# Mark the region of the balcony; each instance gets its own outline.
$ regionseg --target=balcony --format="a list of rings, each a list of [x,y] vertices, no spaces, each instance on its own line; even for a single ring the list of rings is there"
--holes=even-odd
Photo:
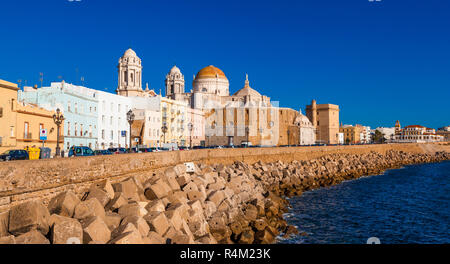
[[[32,140],[32,133],[24,133],[23,139],[26,140]]]

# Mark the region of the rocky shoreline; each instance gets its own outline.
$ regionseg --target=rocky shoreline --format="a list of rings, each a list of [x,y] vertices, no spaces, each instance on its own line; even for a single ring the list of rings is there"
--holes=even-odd
[[[60,244],[73,243],[96,244],[190,244],[273,243],[278,235],[288,236],[297,232],[294,227],[288,225],[282,216],[287,211],[288,205],[286,198],[299,195],[304,191],[332,185],[363,176],[380,174],[387,169],[392,169],[412,164],[438,162],[450,159],[450,153],[440,151],[435,154],[413,154],[401,151],[388,151],[385,155],[375,152],[364,154],[333,154],[306,161],[264,163],[258,162],[252,165],[239,162],[227,166],[220,164],[212,166],[199,163],[191,170],[183,164],[153,173],[153,176],[142,176],[131,177],[121,182],[113,184],[106,180],[93,184],[81,198],[70,191],[61,193],[52,199],[47,207],[39,200],[16,205],[6,212],[0,214],[0,244]]]

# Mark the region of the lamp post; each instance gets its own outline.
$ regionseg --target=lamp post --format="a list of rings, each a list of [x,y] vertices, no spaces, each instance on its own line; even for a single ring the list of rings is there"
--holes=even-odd
[[[56,157],[60,156],[60,149],[59,145],[60,139],[60,127],[62,123],[65,119],[61,112],[59,108],[56,109],[56,114],[53,115],[53,120],[57,127],[57,136],[56,153]]]
[[[132,123],[134,122],[135,116],[135,115],[132,110],[129,110],[127,113],[127,120],[129,124],[129,131],[130,129],[129,137],[129,151],[131,154],[132,144]]]
[[[247,139],[246,148],[248,147],[249,143],[249,128],[248,125],[245,129]]]
[[[188,128],[190,132],[190,149],[192,149],[192,135],[193,125],[194,124],[190,123],[188,124]]]
[[[166,138],[165,137],[168,130],[167,126],[164,124],[161,129],[161,130],[163,134],[163,139],[164,137],[163,144],[167,143],[166,142]]]

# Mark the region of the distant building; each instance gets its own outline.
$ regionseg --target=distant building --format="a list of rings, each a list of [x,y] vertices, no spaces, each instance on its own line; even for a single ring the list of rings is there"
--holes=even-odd
[[[347,144],[357,144],[362,143],[361,140],[361,135],[365,134],[363,132],[364,128],[362,126],[358,125],[352,126],[354,125],[344,125],[340,127],[340,132],[343,133],[344,137],[344,143]]]
[[[423,126],[417,125],[411,125],[403,128],[400,132],[396,134],[394,142],[399,143],[416,143],[437,142],[444,141],[444,137],[440,135],[436,134],[435,129],[429,128]]]
[[[338,144],[343,145],[341,144],[345,144],[345,139],[343,131],[342,133],[341,131],[338,135]]]
[[[51,111],[55,111],[58,107],[65,117],[64,124],[64,147],[60,148],[67,153],[71,146],[87,146],[93,149],[99,148],[98,139],[98,129],[97,125],[98,117],[98,101],[97,99],[98,91],[81,86],[66,83],[64,81],[60,82],[53,82],[50,87],[35,88],[29,87],[24,87],[24,91],[19,93],[20,100],[26,103],[33,104]]]
[[[188,146],[205,146],[205,115],[203,111],[198,109],[194,109],[189,107],[187,109],[187,132],[186,139],[189,140],[187,143]]]
[[[317,104],[314,99],[311,104],[306,107],[306,115],[311,121],[313,125],[316,129],[316,141],[320,143],[333,144],[338,144],[339,140],[339,106],[332,104]]]
[[[299,131],[299,144],[302,145],[312,145],[316,143],[316,129],[307,117],[303,115],[301,111],[299,111],[299,113],[294,123],[298,127]]]
[[[450,142],[450,126],[446,126],[446,127],[439,128],[436,133],[436,134],[444,137],[444,141],[449,142]]]
[[[394,127],[380,127],[376,128],[376,130],[383,134],[386,142],[392,142],[395,138],[395,134],[396,128]]]
[[[360,143],[364,144],[368,144],[372,142],[371,129],[369,126],[361,126]]]

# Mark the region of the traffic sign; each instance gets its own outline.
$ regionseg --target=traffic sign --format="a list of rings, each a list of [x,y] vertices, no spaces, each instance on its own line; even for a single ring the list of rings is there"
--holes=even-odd
[[[48,136],[47,131],[46,129],[41,129],[40,132],[40,140],[45,141],[47,140],[47,134]]]

